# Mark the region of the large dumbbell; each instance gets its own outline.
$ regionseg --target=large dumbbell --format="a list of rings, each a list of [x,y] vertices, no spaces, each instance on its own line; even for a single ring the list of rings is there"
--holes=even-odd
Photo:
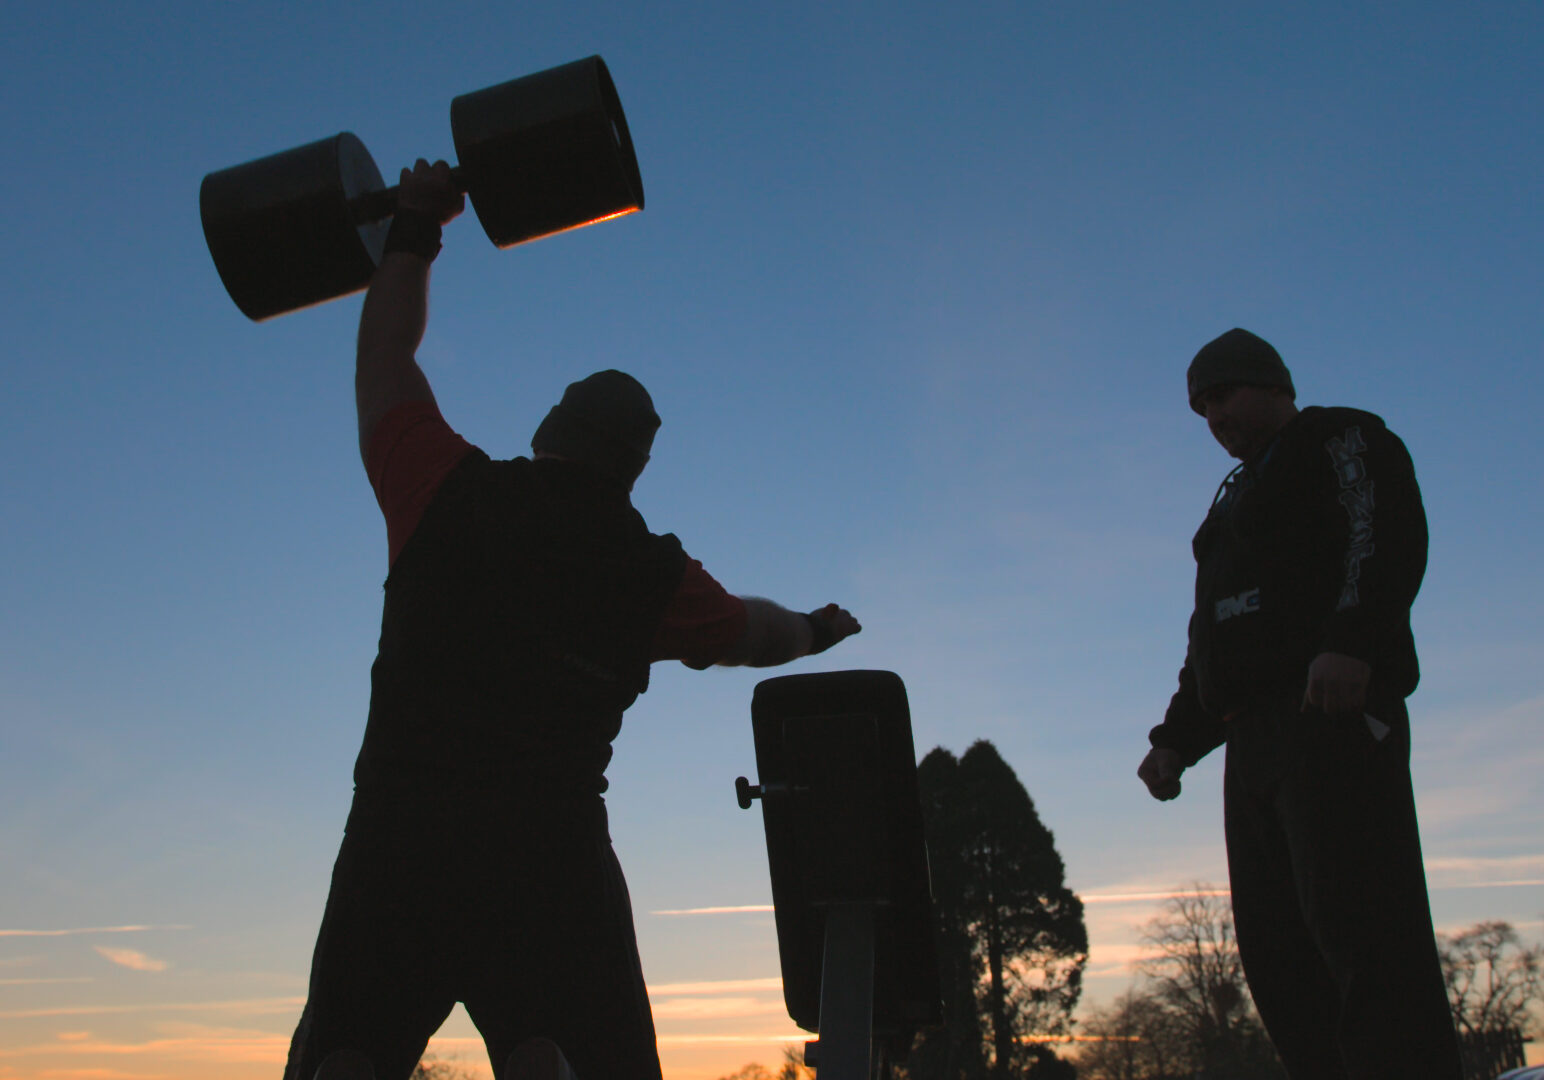
[[[466,192],[490,241],[502,248],[642,209],[645,200],[638,165],[617,92],[603,60],[596,55],[453,99],[450,122],[459,163],[451,171],[458,186]],[[344,133],[206,175],[200,189],[200,209],[205,238],[224,286],[241,311],[255,322],[364,289],[381,259],[389,219],[395,213],[397,187],[387,188],[363,143],[350,132]]]

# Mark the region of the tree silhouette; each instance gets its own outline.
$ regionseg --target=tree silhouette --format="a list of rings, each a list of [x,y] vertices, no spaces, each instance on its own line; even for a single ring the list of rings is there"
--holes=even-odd
[[[805,1065],[803,1048],[790,1045],[785,1045],[782,1052],[783,1064],[777,1075],[777,1080],[814,1080],[815,1070]]]
[[[1068,1034],[1089,949],[1081,901],[1065,886],[1063,862],[1027,791],[990,742],[977,741],[959,758],[939,746],[920,762],[918,775],[938,922],[937,931],[945,1018],[944,1030],[922,1034],[906,1069],[914,1080],[1000,1080],[1024,1075],[1049,1080],[1070,1069],[1044,1045],[1027,1039]]]
[[[719,1080],[813,1080],[816,1072],[804,1064],[802,1047],[787,1046],[783,1047],[783,1064],[775,1074],[758,1063],[747,1064],[735,1072],[719,1078]]]
[[[1229,899],[1218,889],[1199,882],[1165,900],[1160,913],[1147,924],[1142,937],[1155,953],[1136,965],[1150,982],[1150,995],[1173,1019],[1187,1052],[1186,1066],[1205,1075],[1252,1077],[1285,1077],[1284,1071],[1255,1012],[1237,948]]]
[[[1174,1080],[1183,1075],[1194,1075],[1191,1063],[1195,1057],[1188,1045],[1178,1016],[1164,1005],[1151,990],[1141,991],[1133,988],[1110,1005],[1091,1011],[1082,1024],[1083,1035],[1093,1041],[1084,1043],[1077,1061],[1080,1080]]]
[[[1524,947],[1513,927],[1503,920],[1484,921],[1456,935],[1439,937],[1439,953],[1455,1026],[1461,1034],[1468,1035],[1514,1029],[1524,1036],[1533,1034],[1532,1007],[1544,999],[1544,946]]]
[[[773,1080],[773,1074],[764,1066],[758,1063],[749,1063],[741,1068],[718,1079],[719,1080]]]
[[[425,1055],[415,1066],[408,1080],[475,1080],[476,1073],[458,1064],[441,1060],[432,1055]]]

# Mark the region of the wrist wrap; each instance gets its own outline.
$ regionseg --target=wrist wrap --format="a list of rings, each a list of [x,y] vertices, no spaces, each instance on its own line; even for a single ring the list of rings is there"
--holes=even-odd
[[[804,615],[811,628],[812,634],[811,646],[807,655],[813,655],[829,649],[836,641],[835,633],[829,621],[817,612],[811,612]]]
[[[399,208],[394,216],[385,242],[383,254],[400,250],[417,255],[432,263],[441,249],[442,227],[434,218],[418,210]]]

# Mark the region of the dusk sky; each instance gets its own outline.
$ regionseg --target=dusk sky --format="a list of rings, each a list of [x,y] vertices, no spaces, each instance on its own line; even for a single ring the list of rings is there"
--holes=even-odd
[[[1154,803],[1134,775],[1184,654],[1192,575],[1189,541],[1230,461],[1185,403],[1184,368],[1199,346],[1234,325],[1270,339],[1292,369],[1301,404],[1352,405],[1380,413],[1412,450],[1431,523],[1430,566],[1413,616],[1424,676],[1412,701],[1413,763],[1434,916],[1442,931],[1505,918],[1536,942],[1544,929],[1544,680],[1541,287],[1544,282],[1544,3],[854,3],[91,3],[17,1],[1,33],[6,411],[0,455],[0,1080],[277,1080],[300,1007],[365,717],[386,564],[385,530],[358,459],[351,381],[359,296],[254,325],[226,297],[199,230],[198,187],[204,173],[341,131],[356,132],[389,178],[417,156],[452,158],[451,97],[598,52],[625,105],[648,197],[645,212],[501,253],[468,214],[447,229],[421,361],[451,425],[497,458],[516,455],[569,380],[618,366],[647,384],[665,421],[634,503],[731,589],[806,609],[837,600],[864,622],[859,638],[774,673],[660,665],[618,739],[608,798],[615,846],[627,871],[667,1080],[711,1080],[803,1038],[783,1011],[760,814],[735,807],[734,776],[755,776],[749,700],[762,676],[879,667],[906,680],[918,753],[990,738],[1026,784],[1085,902],[1092,944],[1084,1002],[1106,1002],[1129,985],[1141,929],[1166,893],[1195,880],[1225,885],[1219,752],[1190,773],[1177,803]],[[480,1039],[458,1008],[432,1048],[487,1072]]]

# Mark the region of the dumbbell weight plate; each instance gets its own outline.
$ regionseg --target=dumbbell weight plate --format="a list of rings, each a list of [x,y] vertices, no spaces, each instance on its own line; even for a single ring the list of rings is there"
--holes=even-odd
[[[502,248],[642,209],[645,198],[634,149],[613,81],[601,57],[593,56],[454,98],[451,110],[452,132],[465,187],[488,238]]]
[[[350,132],[344,133],[206,175],[200,189],[200,209],[206,241],[224,286],[243,314],[256,321],[355,292],[367,286],[381,258],[389,220],[356,223],[349,200],[385,188],[380,173],[363,143]]]

